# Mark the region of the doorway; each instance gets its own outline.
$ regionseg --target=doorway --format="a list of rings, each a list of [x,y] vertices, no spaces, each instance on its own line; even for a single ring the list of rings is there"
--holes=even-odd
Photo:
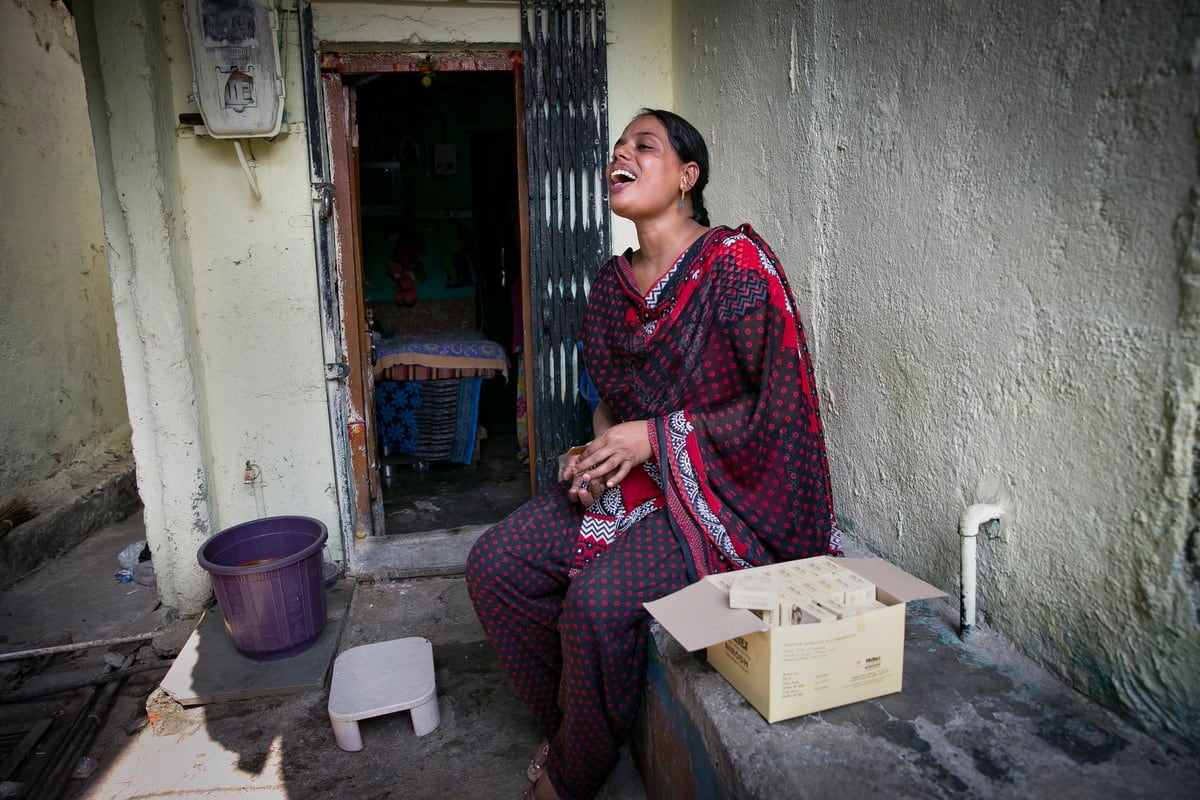
[[[491,45],[399,51],[377,46],[322,51],[304,63],[309,76],[306,108],[322,121],[310,140],[318,260],[331,416],[344,535],[353,537],[355,570],[396,575],[395,559],[422,573],[462,563],[447,538],[465,542],[520,503],[489,496],[478,487],[512,483],[465,471],[494,463],[488,453],[507,451],[519,465],[527,434],[529,491],[555,482],[558,453],[590,436],[590,413],[578,390],[581,367],[576,343],[591,273],[609,254],[604,168],[607,138],[604,5],[597,0],[582,13],[555,0],[532,0],[521,6],[521,48]],[[437,350],[417,358],[385,347],[397,335],[462,332],[471,327],[502,356],[480,365],[480,353]],[[451,450],[432,454],[395,447],[416,418],[418,431],[434,429],[417,415],[433,412],[450,428]],[[388,517],[407,490],[412,511],[429,511],[431,519],[408,526]],[[483,518],[474,525],[450,521],[446,507]],[[376,401],[376,379],[390,393],[385,410]],[[453,179],[466,183],[466,195],[442,192]],[[301,39],[311,45],[311,19],[302,14]],[[496,370],[495,374],[428,372],[453,369]],[[445,396],[426,397],[445,378]],[[516,229],[519,243],[513,259],[507,254]],[[439,480],[449,474],[460,475],[447,486]],[[360,103],[367,130],[360,132]],[[437,493],[445,502],[428,504]]]
[[[401,534],[493,523],[530,498],[531,483],[523,386],[523,307],[516,98],[512,72],[418,70],[345,76],[357,129],[358,242],[361,300],[370,351],[370,395],[366,397],[367,431],[374,434],[381,533]]]

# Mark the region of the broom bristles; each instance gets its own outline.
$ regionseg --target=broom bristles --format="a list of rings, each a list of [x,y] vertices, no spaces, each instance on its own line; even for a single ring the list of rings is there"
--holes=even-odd
[[[0,504],[0,535],[9,532],[18,525],[35,517],[38,512],[26,496],[18,495]]]

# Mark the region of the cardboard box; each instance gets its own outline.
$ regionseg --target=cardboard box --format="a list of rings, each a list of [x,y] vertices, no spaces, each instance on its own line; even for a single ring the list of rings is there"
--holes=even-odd
[[[877,558],[837,558],[836,563],[875,584],[877,599],[885,606],[839,621],[771,627],[749,610],[728,608],[729,574],[712,576],[645,606],[651,614],[689,652],[707,648],[708,660],[770,723],[900,691],[902,686],[905,604],[910,601],[945,596],[944,592]],[[786,571],[815,558],[754,568],[754,572]]]

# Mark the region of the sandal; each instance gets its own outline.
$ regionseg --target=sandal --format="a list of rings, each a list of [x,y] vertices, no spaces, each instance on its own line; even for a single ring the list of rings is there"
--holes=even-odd
[[[533,757],[529,761],[526,771],[526,776],[530,783],[535,783],[545,769],[545,765],[548,758],[549,748],[549,744],[548,740],[543,740],[538,746]],[[526,796],[532,800],[532,786],[529,793]]]

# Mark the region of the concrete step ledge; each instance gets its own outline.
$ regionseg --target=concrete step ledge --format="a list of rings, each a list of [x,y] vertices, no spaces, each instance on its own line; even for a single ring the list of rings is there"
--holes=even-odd
[[[733,734],[732,724],[740,727],[752,721],[745,713],[757,714],[725,679],[705,663],[702,656],[688,653],[656,622],[652,621],[647,672],[647,686],[631,738],[630,749],[639,768],[649,797],[707,800],[730,800],[747,797],[740,789],[740,782],[728,750],[727,737]],[[745,720],[730,719],[730,711],[740,709]]]
[[[1186,754],[1170,750],[1065,685],[1018,652],[998,633],[981,628],[969,644],[958,639],[956,608],[938,599],[908,605],[903,692],[769,724],[698,654],[689,654],[657,624],[652,624],[646,691],[630,743],[650,798],[733,800],[788,798],[988,798],[1037,797],[1146,798],[1194,795],[1200,766]]]
[[[98,528],[124,519],[141,507],[132,458],[106,467],[88,486],[80,487],[57,500],[51,507],[40,509],[38,516],[19,525],[0,540],[0,589],[6,589],[38,568],[41,564],[66,552],[84,540]]]
[[[359,580],[392,580],[462,574],[465,570],[467,557],[474,543],[492,524],[483,524],[423,532],[368,537],[354,542],[348,571],[351,576]]]

